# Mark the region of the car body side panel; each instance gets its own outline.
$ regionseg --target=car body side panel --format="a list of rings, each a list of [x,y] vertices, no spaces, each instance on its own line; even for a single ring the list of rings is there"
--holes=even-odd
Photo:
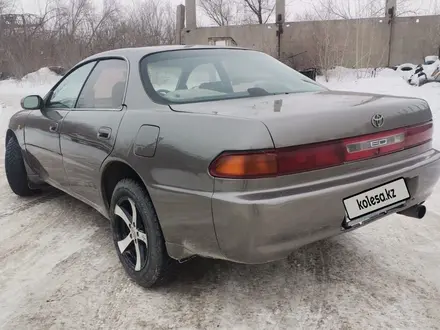
[[[37,110],[32,110],[28,116],[26,121],[25,132],[26,155],[29,166],[39,175],[41,179],[59,188],[61,186],[68,186],[67,178],[64,171],[60,146],[59,135],[60,130],[63,124],[63,120],[69,111],[68,109],[48,109],[43,111]],[[51,131],[51,127],[55,127],[55,131]]]
[[[124,110],[113,110],[73,109],[64,120],[60,136],[60,140],[61,150],[63,154],[63,162],[69,184],[71,190],[89,201],[91,206],[98,207],[105,207],[101,195],[101,184],[100,169],[103,162],[111,152],[115,143],[119,125],[122,118],[125,112]],[[110,133],[108,139],[102,139],[98,138],[98,131],[102,127],[106,127]]]
[[[150,110],[140,109],[127,111],[120,126],[114,151],[104,165],[118,159],[123,159],[140,175],[147,187],[158,216],[170,254],[177,259],[194,254],[213,257],[221,257],[212,219],[211,200],[214,188],[214,180],[208,173],[209,164],[219,153],[233,145],[245,149],[256,147],[263,148],[273,148],[273,143],[266,127],[258,121],[231,119],[226,117],[215,118],[211,115],[202,115],[172,112],[166,105]],[[160,128],[156,150],[154,156],[149,158],[135,155],[134,150],[136,134],[140,126],[145,124],[152,125]]]

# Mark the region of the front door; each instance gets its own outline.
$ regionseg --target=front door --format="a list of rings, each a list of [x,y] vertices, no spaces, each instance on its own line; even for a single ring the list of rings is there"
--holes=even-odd
[[[100,175],[100,168],[105,159],[111,152],[115,143],[119,124],[124,113],[124,99],[127,79],[128,64],[124,59],[110,59],[100,60],[90,75],[81,92],[76,105],[68,114],[64,120],[61,130],[60,142],[64,166],[72,191],[96,206],[102,206],[102,199],[100,193],[101,180]]]
[[[65,186],[67,183],[65,173],[63,166],[62,157],[60,146],[60,130],[63,124],[64,119],[70,110],[75,104],[81,89],[95,63],[89,63],[76,69],[60,80],[48,94],[45,100],[45,105],[43,109],[31,111],[28,117],[25,128],[25,145],[27,152],[27,160],[32,169],[44,180],[55,186]]]

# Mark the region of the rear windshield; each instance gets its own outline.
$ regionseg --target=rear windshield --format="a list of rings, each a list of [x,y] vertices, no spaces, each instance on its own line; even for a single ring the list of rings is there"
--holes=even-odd
[[[221,49],[200,49],[198,50],[184,50],[163,52],[149,55],[142,59],[140,64],[142,79],[147,92],[153,100],[165,103],[187,103],[259,96],[309,92],[326,90],[322,86],[272,57],[260,52],[249,50]]]

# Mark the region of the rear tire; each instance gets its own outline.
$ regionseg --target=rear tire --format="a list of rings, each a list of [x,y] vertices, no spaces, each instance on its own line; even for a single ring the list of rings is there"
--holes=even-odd
[[[21,148],[18,143],[15,137],[11,137],[8,141],[6,146],[5,157],[5,168],[7,180],[12,191],[17,195],[23,197],[34,195],[37,192],[29,187],[28,177],[23,158]]]
[[[167,253],[164,240],[157,216],[152,203],[146,190],[142,185],[131,179],[123,179],[116,186],[112,195],[110,209],[110,216],[114,243],[119,258],[126,272],[132,280],[143,287],[148,288],[160,284],[165,278],[173,262]]]

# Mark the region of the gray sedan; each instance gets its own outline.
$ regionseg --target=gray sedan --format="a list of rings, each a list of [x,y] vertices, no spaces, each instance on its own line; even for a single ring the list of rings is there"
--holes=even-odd
[[[195,256],[217,258],[243,263],[264,263],[284,258],[300,246],[355,229],[395,212],[415,218],[422,218],[427,210],[422,205],[430,195],[440,175],[440,153],[432,148],[433,121],[431,111],[426,101],[419,99],[359,93],[330,91],[266,54],[252,50],[222,47],[169,46],[113,50],[92,56],[77,64],[43,97],[31,94],[21,101],[22,109],[11,118],[7,132],[5,165],[7,178],[13,192],[21,196],[36,194],[47,184],[57,188],[88,204],[110,219],[116,251],[127,274],[140,285],[147,287],[160,283],[173,265]]]

